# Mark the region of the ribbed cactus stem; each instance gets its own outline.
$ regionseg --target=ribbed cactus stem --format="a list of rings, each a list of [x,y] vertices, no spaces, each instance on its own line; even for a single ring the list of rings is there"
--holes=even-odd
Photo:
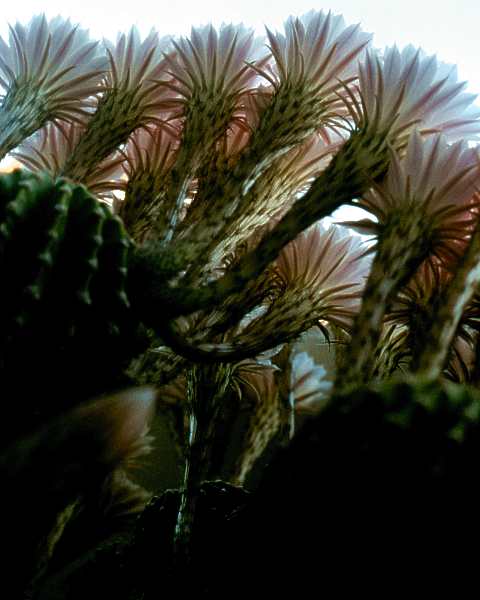
[[[48,103],[35,87],[27,83],[14,85],[6,94],[0,107],[0,160],[4,158],[6,154],[15,148],[25,139],[31,135],[46,123],[49,118]]]
[[[120,328],[126,323],[129,302],[126,291],[128,258],[132,245],[120,220],[115,216],[83,187],[59,178],[53,179],[46,174],[32,174],[19,170],[0,178],[0,271],[2,275],[2,310],[0,314],[0,361],[14,361],[15,351],[23,352],[20,338],[34,332],[48,330],[49,342],[61,348],[79,334],[85,335],[93,327],[98,337],[100,324],[106,336],[118,337]],[[0,380],[5,381],[11,369],[4,368]],[[129,322],[136,322],[129,313]]]
[[[361,309],[355,321],[351,342],[344,353],[343,362],[338,371],[335,385],[336,391],[342,391],[363,384],[371,379],[375,363],[375,356],[381,335],[384,317],[390,303],[399,289],[415,272],[428,253],[429,243],[429,231],[428,222],[415,206],[409,206],[394,215],[382,233],[378,242],[377,251],[365,289]]]
[[[427,379],[435,379],[439,377],[446,362],[449,350],[464,310],[480,285],[480,226],[477,225],[471,239],[467,250],[455,272],[453,279],[447,289],[445,296],[439,298],[439,304],[436,312],[432,319],[431,328],[423,343],[421,353],[414,360],[414,369],[418,374]]]

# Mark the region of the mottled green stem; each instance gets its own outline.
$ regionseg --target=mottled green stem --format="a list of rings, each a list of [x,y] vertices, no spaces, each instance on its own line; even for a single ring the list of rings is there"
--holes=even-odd
[[[338,370],[335,385],[336,391],[341,391],[363,384],[371,379],[375,363],[375,356],[381,336],[384,317],[390,303],[401,286],[412,276],[428,254],[429,246],[429,237],[428,222],[414,206],[409,206],[393,215],[378,240],[377,251],[365,289],[361,309],[355,321],[351,342],[347,348],[343,358],[343,363]]]
[[[193,366],[187,372],[187,403],[189,414],[189,437],[187,441],[187,446],[183,485],[174,535],[174,555],[178,567],[183,567],[189,564],[191,557],[191,546],[196,507],[200,485],[204,481],[210,465],[210,455],[215,433],[215,427],[225,394],[230,381],[232,369],[231,365],[213,366]]]
[[[466,252],[457,268],[444,297],[440,299],[440,303],[433,317],[429,334],[424,340],[422,350],[418,357],[418,365],[414,369],[418,374],[427,379],[437,379],[441,374],[459,323],[465,308],[472,298],[480,283],[480,228],[477,224]]]
[[[253,186],[273,161],[303,141],[319,127],[329,109],[317,97],[308,92],[304,84],[293,85],[287,81],[282,83],[273,95],[268,105],[262,113],[259,123],[253,133],[248,145],[233,168],[219,174],[212,184],[211,189],[206,191],[208,198],[221,199],[212,210],[206,211],[199,225],[190,228],[188,235],[175,245],[175,253],[180,257],[183,270],[196,261],[210,248],[215,245],[215,240],[221,240],[225,237],[229,224],[246,210],[252,199]]]
[[[197,481],[195,470],[197,461],[196,451],[198,443],[197,438],[197,421],[195,413],[191,412],[189,416],[189,435],[185,457],[183,484],[174,535],[174,555],[177,563],[186,564],[190,561],[190,548],[195,511],[197,499],[198,487],[202,481]]]
[[[182,146],[177,161],[168,176],[168,183],[164,189],[164,193],[160,195],[157,201],[163,207],[158,213],[153,230],[153,237],[161,243],[166,244],[171,242],[179,222],[181,213],[187,196],[188,190],[196,170],[197,162],[184,146]]]
[[[137,169],[129,178],[125,192],[125,198],[119,205],[118,213],[124,224],[127,231],[133,240],[138,244],[142,244],[148,237],[155,221],[161,208],[161,202],[158,200],[163,196],[166,179],[166,175],[160,170],[157,172],[152,172],[148,169]]]
[[[23,141],[44,125],[51,117],[48,108],[48,104],[43,95],[39,93],[33,82],[27,82],[22,84],[18,83],[14,84],[6,94],[0,107],[0,160],[4,158],[6,154],[15,148]]]
[[[97,110],[89,121],[84,134],[63,167],[62,175],[79,182],[85,181],[95,170],[102,161],[126,142],[130,134],[142,124],[142,109],[137,90],[114,88],[106,92],[99,102]]]
[[[174,287],[167,285],[163,261],[168,269],[177,268],[181,261],[172,267],[178,256],[167,252],[156,261],[157,274],[150,268],[150,278],[151,301],[158,313],[162,305],[164,320],[201,309],[207,309],[221,303],[229,296],[242,290],[249,281],[258,277],[271,262],[276,259],[281,249],[300,233],[322,217],[329,215],[340,206],[350,202],[367,188],[371,181],[384,175],[388,161],[384,136],[372,136],[366,131],[361,130],[354,133],[335,157],[325,171],[320,175],[302,198],[298,199],[289,211],[261,241],[257,247],[248,253],[238,262],[237,266],[221,278],[201,288],[195,287]],[[137,264],[138,270],[143,268],[140,260]]]
[[[179,225],[180,217],[191,181],[195,175],[200,164],[205,161],[214,153],[216,143],[227,131],[232,119],[237,98],[226,93],[207,86],[196,90],[185,106],[184,121],[181,143],[175,163],[169,175],[169,184],[165,189],[165,196],[162,200],[163,207],[157,218],[154,237],[162,242],[167,243],[171,241]]]

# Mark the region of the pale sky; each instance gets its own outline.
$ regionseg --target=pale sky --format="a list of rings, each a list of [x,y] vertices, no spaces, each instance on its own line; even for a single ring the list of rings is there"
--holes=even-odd
[[[300,15],[312,9],[324,9],[343,14],[347,24],[361,22],[364,30],[374,33],[374,44],[379,47],[396,43],[401,47],[409,43],[422,47],[430,54],[435,52],[441,61],[458,64],[460,80],[469,80],[469,90],[480,95],[480,45],[479,38],[480,16],[480,2],[476,0],[458,0],[454,2],[443,0],[331,0],[321,4],[310,0],[238,0],[234,2],[214,0],[171,0],[167,2],[160,0],[45,0],[20,0],[12,3],[4,0],[0,18],[0,36],[6,33],[7,23],[17,21],[26,22],[34,14],[46,12],[49,17],[61,14],[89,29],[92,36],[115,38],[117,31],[128,29],[131,24],[136,24],[144,35],[154,26],[161,34],[187,34],[191,25],[199,25],[211,22],[219,25],[222,21],[236,23],[241,22],[254,27],[261,33],[264,24],[278,29],[290,14]]]

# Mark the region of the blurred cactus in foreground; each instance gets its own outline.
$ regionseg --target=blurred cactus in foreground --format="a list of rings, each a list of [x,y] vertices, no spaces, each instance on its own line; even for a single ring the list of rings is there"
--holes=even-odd
[[[175,503],[173,522],[163,526],[168,533],[166,573],[179,587],[189,587],[201,537],[197,523],[209,502],[236,495],[237,486],[262,490],[263,469],[281,447],[286,456],[304,430],[322,432],[328,453],[333,432],[343,440],[342,423],[357,441],[359,419],[363,425],[362,444],[382,452],[377,432],[398,428],[435,442],[435,452],[422,456],[427,475],[447,472],[446,463],[472,466],[478,422],[480,258],[480,154],[475,142],[480,134],[480,111],[452,68],[414,48],[375,50],[367,33],[331,13],[313,12],[286,21],[283,33],[267,30],[265,40],[243,25],[193,27],[189,38],[159,37],[155,29],[143,40],[135,27],[114,42],[91,42],[86,32],[61,18],[34,17],[28,24],[11,26],[8,41],[0,38],[0,157],[16,158],[25,168],[0,175],[0,393],[4,407],[0,446],[0,467],[13,482],[4,498],[5,513],[28,512],[39,485],[53,501],[28,517],[28,532],[13,555],[21,568],[14,597],[58,597],[48,592],[98,559],[116,552],[105,540],[129,527],[121,517],[141,512],[150,494],[130,480],[131,459],[151,448],[146,429],[153,412],[169,431],[184,470],[177,499],[165,497],[163,520]],[[139,538],[130,532],[122,554],[122,570],[137,562]],[[362,210],[365,217],[333,224],[337,208],[348,205]],[[144,598],[137,585],[118,586],[125,598]],[[14,544],[16,524],[12,524],[7,544]],[[218,479],[229,482],[225,488],[207,482]],[[147,521],[159,504],[144,513]]]

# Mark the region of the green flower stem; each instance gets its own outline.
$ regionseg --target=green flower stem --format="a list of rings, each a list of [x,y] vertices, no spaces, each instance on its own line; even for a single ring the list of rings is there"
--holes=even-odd
[[[22,85],[16,84],[8,91],[1,104],[0,109],[0,160],[4,158],[8,153],[15,148],[23,141],[44,125],[48,121],[50,116],[46,100],[36,90],[34,86],[28,82]]]
[[[337,374],[335,385],[336,391],[343,391],[351,387],[363,384],[370,380],[375,366],[375,356],[381,336],[384,317],[390,303],[401,286],[414,274],[418,267],[428,255],[429,240],[428,222],[414,207],[410,206],[395,214],[379,238],[377,251],[365,289],[361,309],[354,325],[351,343],[347,348]]]
[[[281,249],[300,233],[322,217],[329,215],[340,206],[349,202],[362,193],[372,180],[384,175],[388,162],[388,155],[386,149],[385,136],[370,136],[367,130],[359,130],[351,136],[327,168],[317,179],[304,196],[297,201],[289,211],[261,241],[256,248],[245,255],[238,263],[236,267],[221,278],[201,288],[195,287],[172,287],[167,284],[168,278],[178,271],[182,263],[182,257],[160,247],[155,260],[154,250],[142,251],[134,258],[134,270],[138,279],[143,279],[148,272],[148,278],[142,286],[148,285],[150,292],[143,297],[152,307],[144,309],[151,315],[161,312],[163,321],[201,309],[207,309],[221,303],[229,296],[242,290],[248,282],[258,277],[271,262],[276,259]],[[150,253],[150,265],[145,265],[141,252]]]
[[[440,303],[432,320],[430,332],[423,341],[422,349],[414,363],[419,363],[415,369],[418,374],[427,379],[435,379],[439,377],[445,364],[451,344],[454,338],[459,322],[466,307],[480,285],[480,226],[478,226],[473,234],[467,250],[461,261],[449,286],[444,297],[439,299]]]
[[[196,93],[186,104],[181,142],[175,157],[175,162],[168,172],[135,172],[130,180],[122,210],[135,239],[141,242],[148,238],[153,239],[162,244],[170,243],[180,224],[180,219],[192,180],[196,176],[200,164],[210,158],[220,137],[226,133],[235,109],[235,99],[208,90]]]
[[[217,202],[214,210],[205,212],[200,226],[194,227],[187,237],[176,245],[175,252],[181,259],[181,270],[198,261],[198,257],[219,240],[223,239],[232,220],[244,213],[252,199],[252,189],[257,180],[263,175],[272,162],[302,142],[317,129],[324,118],[328,107],[307,92],[304,85],[293,86],[289,83],[284,83],[276,92],[265,109],[248,145],[242,153],[236,165],[217,176],[212,183],[212,189],[206,191],[208,198],[219,198],[222,202]]]
[[[158,215],[154,237],[165,244],[171,241],[179,224],[180,217],[190,184],[200,165],[211,157],[215,150],[215,146],[219,139],[226,133],[231,122],[235,110],[236,96],[230,96],[214,89],[195,90],[195,92],[186,104],[184,116],[184,123],[180,148],[174,165],[169,175],[169,184],[165,189],[165,196],[162,200],[163,209]]]
[[[163,195],[166,181],[166,175],[160,171],[158,172],[152,172],[147,169],[137,169],[129,179],[125,192],[125,199],[120,203],[118,213],[124,224],[127,231],[133,240],[139,244],[143,243],[148,236],[157,217],[158,213],[161,209],[161,204],[157,199]]]
[[[177,567],[181,568],[188,565],[191,559],[191,547],[196,507],[201,483],[205,480],[208,474],[210,465],[210,455],[215,432],[215,428],[222,405],[222,401],[229,385],[232,371],[231,365],[224,365],[200,366],[194,365],[187,372],[187,404],[189,416],[189,435],[187,443],[183,485],[173,540],[174,554]]]

